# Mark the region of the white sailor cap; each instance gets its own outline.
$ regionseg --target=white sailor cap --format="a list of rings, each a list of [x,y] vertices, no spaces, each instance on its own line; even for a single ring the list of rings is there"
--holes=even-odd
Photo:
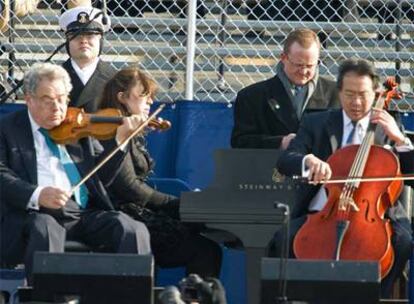
[[[98,33],[102,34],[110,29],[110,20],[107,16],[107,23],[105,26],[102,21],[103,17],[101,10],[96,8],[83,6],[79,6],[68,10],[61,15],[59,19],[59,24],[61,28],[65,31],[65,34],[73,33],[78,31],[92,33]]]

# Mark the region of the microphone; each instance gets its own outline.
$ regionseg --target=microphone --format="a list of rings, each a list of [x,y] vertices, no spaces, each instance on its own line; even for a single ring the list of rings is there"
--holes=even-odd
[[[103,0],[102,13],[102,23],[104,26],[104,27],[108,25],[109,21],[107,12],[107,1],[105,0]]]
[[[278,210],[279,209],[285,210],[284,211],[283,215],[285,216],[288,216],[290,212],[290,210],[289,205],[283,203],[277,202],[275,202],[275,206]]]

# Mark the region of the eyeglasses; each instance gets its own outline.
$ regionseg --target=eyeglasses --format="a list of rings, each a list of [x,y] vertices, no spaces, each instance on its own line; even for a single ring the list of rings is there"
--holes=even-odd
[[[54,98],[49,96],[42,96],[40,97],[34,96],[37,101],[38,99],[40,106],[47,108],[50,108],[57,105],[59,106],[62,105],[67,105],[69,100],[68,96],[65,94],[61,95],[60,95]]]
[[[345,91],[344,96],[347,100],[352,101],[358,99],[364,101],[368,100],[373,94],[372,92],[358,92],[360,93],[354,92],[346,92]]]
[[[294,67],[299,70],[308,69],[312,69],[319,65],[320,64],[320,60],[319,59],[316,63],[310,64],[302,64],[293,62],[287,55],[287,61]]]

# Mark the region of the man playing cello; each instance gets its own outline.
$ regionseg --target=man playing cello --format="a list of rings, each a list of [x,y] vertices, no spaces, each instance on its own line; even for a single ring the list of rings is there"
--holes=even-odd
[[[290,229],[290,245],[311,214],[323,211],[327,202],[328,194],[325,187],[316,186],[322,181],[329,180],[333,175],[333,170],[326,160],[340,148],[350,145],[361,145],[367,132],[371,132],[370,124],[378,126],[375,132],[375,145],[391,147],[398,157],[400,162],[402,173],[414,172],[414,148],[411,142],[400,129],[399,123],[385,110],[373,107],[379,80],[373,65],[365,60],[346,60],[340,65],[337,83],[342,110],[332,110],[328,112],[310,114],[303,119],[296,138],[292,142],[280,158],[277,165],[278,169],[281,173],[289,176],[300,175],[307,178],[312,185],[306,185],[299,195],[292,212],[292,219]],[[394,250],[394,255],[392,267],[382,282],[381,289],[382,297],[389,297],[391,292],[392,284],[402,271],[411,253],[411,227],[405,210],[401,203],[397,201],[385,213],[384,218],[390,220],[392,229],[391,243]],[[280,256],[284,231],[278,231],[270,244],[270,256]],[[297,256],[295,246],[290,246],[290,256]],[[351,204],[351,212],[357,213],[358,207]],[[313,244],[316,249],[319,244]]]

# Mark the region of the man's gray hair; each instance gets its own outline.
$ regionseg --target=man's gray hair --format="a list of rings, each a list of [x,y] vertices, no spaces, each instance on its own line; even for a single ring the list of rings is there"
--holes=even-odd
[[[72,89],[72,86],[69,74],[67,72],[64,68],[58,65],[50,63],[35,63],[26,73],[24,79],[24,93],[29,95],[33,95],[35,94],[40,81],[44,79],[53,80],[61,80],[64,84],[66,91],[68,95]]]

